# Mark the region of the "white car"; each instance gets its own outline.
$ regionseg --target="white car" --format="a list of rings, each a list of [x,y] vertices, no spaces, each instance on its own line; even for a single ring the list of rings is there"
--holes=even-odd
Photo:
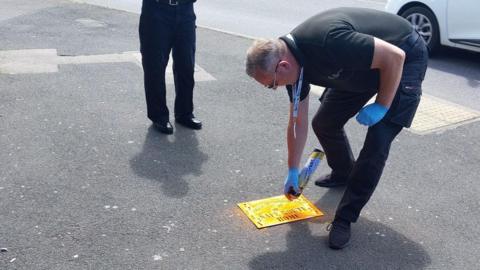
[[[480,52],[480,0],[388,0],[386,7],[386,11],[392,13],[397,14],[407,19],[425,40],[431,52],[435,52],[442,45]]]

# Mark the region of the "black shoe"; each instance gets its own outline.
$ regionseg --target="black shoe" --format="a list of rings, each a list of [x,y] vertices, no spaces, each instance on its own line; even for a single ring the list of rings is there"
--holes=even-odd
[[[192,129],[199,130],[202,128],[202,122],[193,117],[188,117],[186,118],[177,118],[175,121],[181,125]]]
[[[173,127],[169,121],[165,122],[153,122],[153,127],[160,132],[166,134],[173,134]]]
[[[326,188],[335,187],[345,186],[347,183],[347,178],[336,177],[332,177],[332,174],[330,174],[323,176],[315,181],[315,185],[322,187],[328,187]]]
[[[329,247],[332,249],[341,249],[347,246],[348,246],[351,234],[350,226],[350,222],[346,220],[339,218],[335,218],[333,222],[329,225],[331,227],[326,229],[330,229],[329,238]]]

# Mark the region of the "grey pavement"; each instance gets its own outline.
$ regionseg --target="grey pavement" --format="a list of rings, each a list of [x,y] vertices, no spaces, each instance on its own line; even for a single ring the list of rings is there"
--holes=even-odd
[[[0,247],[8,250],[0,253],[0,269],[478,269],[480,254],[480,185],[478,181],[480,157],[480,121],[441,132],[421,136],[407,131],[402,132],[394,143],[382,180],[358,222],[353,227],[352,245],[341,251],[330,250],[326,244],[326,227],[333,215],[343,190],[328,190],[309,185],[304,194],[325,213],[324,217],[258,230],[235,204],[282,194],[286,169],[285,127],[287,122],[288,99],[284,90],[273,91],[264,89],[244,74],[244,53],[252,40],[198,27],[197,64],[217,80],[197,81],[195,92],[195,113],[204,123],[204,130],[192,131],[175,125],[175,135],[165,136],[152,129],[145,113],[142,69],[134,62],[59,64],[57,69],[42,73],[0,74],[0,237]],[[58,56],[102,55],[138,51],[138,15],[65,1],[45,1],[44,5],[32,0],[2,1],[0,20],[0,50],[55,49]],[[354,152],[358,154],[366,130],[352,120],[347,126]],[[305,154],[319,143],[310,132]],[[173,85],[168,85],[169,106],[173,110]],[[318,100],[312,96],[310,107],[312,116],[318,106]],[[329,172],[326,164],[322,164],[316,176]]]

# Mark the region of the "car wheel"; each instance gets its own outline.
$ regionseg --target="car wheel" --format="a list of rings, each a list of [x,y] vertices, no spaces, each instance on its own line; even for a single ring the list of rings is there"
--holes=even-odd
[[[400,15],[408,20],[412,25],[424,39],[428,47],[430,52],[432,53],[439,49],[440,45],[440,39],[438,23],[436,18],[434,14],[428,9],[424,7],[420,6],[414,6],[403,11]]]

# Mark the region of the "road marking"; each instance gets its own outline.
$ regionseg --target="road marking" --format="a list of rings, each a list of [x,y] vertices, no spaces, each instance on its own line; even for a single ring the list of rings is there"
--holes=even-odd
[[[48,73],[53,73],[58,72],[58,65],[75,64],[88,64],[111,63],[133,63],[141,68],[141,54],[137,51],[131,51],[113,54],[93,55],[66,56],[58,55],[56,49],[31,49],[27,50],[14,50],[0,51],[0,74],[25,74]],[[195,65],[195,82],[216,80],[214,77],[198,65]],[[166,72],[166,83],[173,84],[173,74],[171,61],[169,61]]]
[[[80,19],[76,19],[75,21],[81,24],[86,27],[91,28],[103,28],[107,27],[107,24],[101,21],[96,20],[89,18],[78,18]]]
[[[411,126],[408,130],[416,134],[423,135],[437,132],[442,132],[449,129],[455,128],[459,126],[480,120],[480,112],[439,98],[427,94],[423,94],[413,122]],[[324,90],[322,87],[311,85],[311,92],[316,95],[321,96]],[[369,103],[373,102],[375,98],[372,98]]]

